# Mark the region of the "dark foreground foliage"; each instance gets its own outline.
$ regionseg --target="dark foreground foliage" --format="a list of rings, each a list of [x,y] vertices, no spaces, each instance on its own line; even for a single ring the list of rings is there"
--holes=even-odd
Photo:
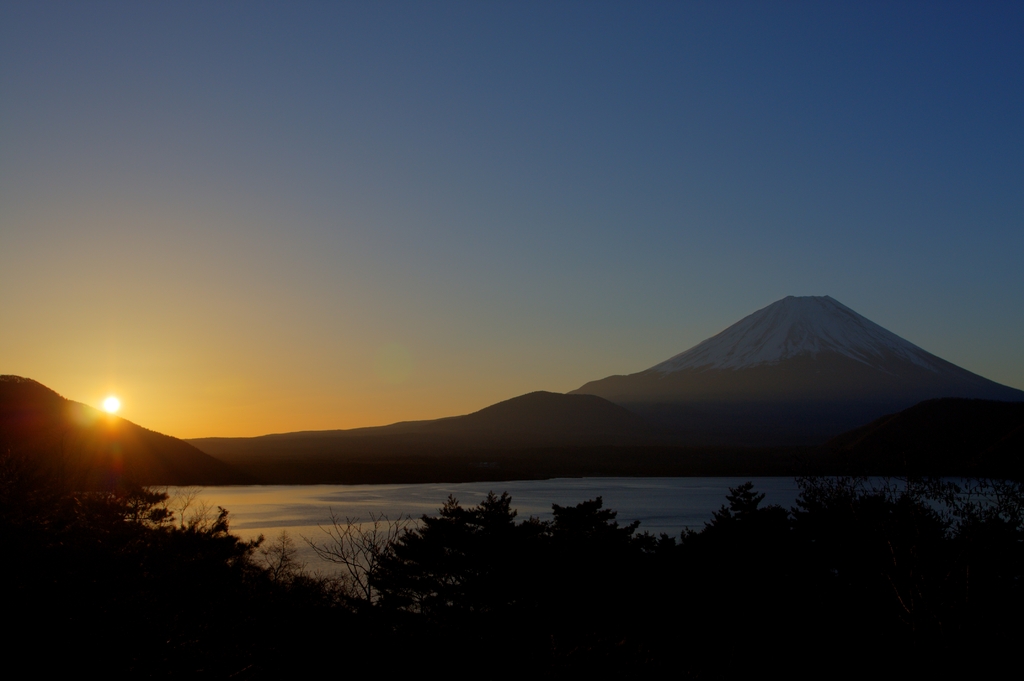
[[[1019,483],[898,482],[873,486],[863,479],[804,479],[797,509],[768,506],[749,483],[733,489],[703,530],[676,538],[639,533],[637,523],[621,526],[599,498],[568,507],[555,506],[551,522],[518,518],[508,495],[491,495],[471,508],[450,497],[436,515],[402,527],[379,518],[370,526],[340,523],[320,552],[347,567],[345,580],[318,578],[296,567],[287,537],[263,544],[242,542],[228,532],[227,511],[192,512],[150,489],[128,488],[112,493],[73,493],[27,473],[11,456],[0,457],[0,533],[6,622],[5,657],[14,668],[63,673],[96,670],[114,678],[273,678],[278,676],[461,673],[475,677],[736,678],[776,671],[797,678],[888,676],[976,677],[1013,662],[1024,627],[1020,620],[1024,566],[1024,494]]]
[[[259,542],[244,542],[228,532],[228,511],[197,509],[176,514],[168,507],[168,495],[135,486],[104,493],[68,491],[10,455],[0,456],[0,544],[5,548],[0,567],[6,629],[2,642],[8,666],[24,675],[60,675],[96,671],[108,678],[265,678],[266,673],[285,667],[288,657],[310,645],[335,645],[333,630],[353,629],[350,612],[336,607],[329,583],[296,573],[288,575],[272,571],[273,551],[259,554]]]

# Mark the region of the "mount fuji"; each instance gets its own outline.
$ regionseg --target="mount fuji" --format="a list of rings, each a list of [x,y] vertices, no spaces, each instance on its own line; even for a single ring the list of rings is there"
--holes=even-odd
[[[767,306],[690,349],[641,372],[589,382],[572,393],[598,395],[670,429],[690,445],[766,445],[815,444],[881,416],[907,408],[927,399],[953,397],[1024,402],[1024,392],[983,378],[931,354],[864,317],[829,296],[789,297]]]

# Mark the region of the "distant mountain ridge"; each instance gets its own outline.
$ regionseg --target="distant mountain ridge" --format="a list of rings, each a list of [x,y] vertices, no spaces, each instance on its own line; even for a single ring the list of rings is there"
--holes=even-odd
[[[653,448],[670,441],[670,436],[624,408],[592,395],[568,395],[539,391],[506,400],[467,415],[348,430],[294,432],[247,438],[201,438],[188,441],[203,451],[267,481],[298,484],[327,483],[431,482],[543,478],[563,475],[600,474],[608,470],[629,470],[629,450]]]
[[[188,440],[204,451],[219,457],[230,457],[243,450],[253,455],[276,453],[288,448],[294,451],[306,451],[333,446],[346,451],[387,447],[409,453],[439,450],[533,448],[541,447],[650,444],[664,442],[666,434],[631,412],[602,398],[590,395],[567,395],[542,391],[536,391],[494,404],[470,414],[423,421],[398,422],[392,425],[344,430],[310,431],[269,435],[247,438],[200,438]]]
[[[15,457],[41,474],[52,476],[75,489],[112,489],[124,481],[145,485],[195,485],[251,483],[251,478],[181,440],[149,430],[128,421],[77,402],[68,400],[34,380],[3,374],[0,378],[0,446],[6,455]]]
[[[785,298],[758,311],[694,347],[642,372],[594,381],[567,395],[540,391],[505,400],[467,415],[359,429],[286,433],[246,438],[202,438],[182,442],[63,398],[35,381],[14,376],[0,376],[0,445],[88,488],[103,488],[126,478],[143,484],[328,483],[380,483],[526,479],[575,475],[791,475],[800,471],[895,470],[902,456],[919,469],[1018,471],[1022,432],[1016,424],[1024,394],[962,369],[906,341],[830,297]],[[928,452],[944,446],[942,460],[929,465]]]
[[[965,370],[927,352],[864,317],[830,297],[789,297],[767,306],[690,349],[641,372],[589,382],[570,394],[596,394],[675,431],[684,443],[696,445],[774,445],[815,444],[888,413],[897,412],[924,400],[949,397],[1010,401],[1024,401],[1024,391],[1004,386]]]

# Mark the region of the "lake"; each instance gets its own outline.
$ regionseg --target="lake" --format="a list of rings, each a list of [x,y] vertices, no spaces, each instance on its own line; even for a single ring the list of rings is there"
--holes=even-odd
[[[329,524],[332,511],[339,518],[367,520],[370,514],[384,514],[388,517],[434,515],[450,494],[467,507],[477,505],[489,491],[510,493],[519,520],[534,517],[544,520],[552,518],[551,504],[569,506],[601,495],[605,507],[617,511],[620,525],[641,520],[639,531],[678,536],[685,529],[699,530],[726,501],[728,490],[750,480],[758,491],[766,494],[764,504],[779,504],[786,508],[793,506],[799,493],[795,479],[790,477],[731,478],[717,477],[654,478],[622,477],[618,478],[563,478],[547,480],[444,484],[266,486],[233,486],[200,488],[196,500],[215,510],[218,505],[228,509],[231,531],[245,540],[263,534],[269,541],[285,531],[296,540],[302,558],[310,569],[328,569],[330,565],[320,562],[302,539],[309,538],[317,541],[327,538],[319,526]],[[167,491],[173,497],[182,489],[171,487]]]

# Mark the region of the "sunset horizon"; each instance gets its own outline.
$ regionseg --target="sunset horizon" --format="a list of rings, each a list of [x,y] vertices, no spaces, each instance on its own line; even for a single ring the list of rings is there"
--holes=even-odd
[[[379,675],[401,678],[465,668],[483,680],[526,679],[954,678],[998,678],[1019,663],[1024,592],[1024,2],[836,0],[399,0],[286,2],[282,0],[7,0],[0,4],[0,530],[9,559],[0,562],[12,676],[266,680]]]
[[[206,435],[183,435],[166,431],[160,431],[184,439],[199,439],[213,437],[233,437],[237,438],[254,437],[272,434],[312,431],[350,430],[354,429],[378,427],[413,421],[427,421],[463,415],[475,412],[488,406],[530,393],[547,391],[543,388],[539,388],[535,390],[528,390],[512,395],[505,395],[486,403],[459,412],[437,413],[426,416],[417,416],[409,418],[393,418],[389,420],[386,414],[383,421],[342,426],[332,425],[319,425],[315,427],[306,427],[286,428],[259,432],[231,433],[220,432]],[[121,412],[122,402],[120,396],[113,394],[109,391],[99,391],[104,396],[96,403],[63,395],[69,399],[87,404],[95,409],[128,418]],[[378,375],[384,382],[395,383],[402,383],[407,377],[408,370],[402,371],[407,367],[402,367],[397,373],[399,380],[383,371],[378,371]],[[735,327],[741,325],[742,320],[724,331],[717,333],[685,352],[677,354],[684,355],[705,345]],[[297,417],[299,422],[303,424],[302,418],[290,413],[288,407],[284,406],[278,416],[282,423],[294,422]],[[614,377],[628,372],[609,372],[602,376],[594,376],[593,379],[600,379],[606,376]],[[568,390],[557,390],[548,392],[564,393],[578,392],[581,386],[577,386]],[[643,367],[640,371],[661,366],[653,364],[649,367]],[[785,301],[776,301],[772,306],[777,306]],[[419,405],[410,408],[415,411]],[[399,361],[407,358],[399,356]],[[153,427],[143,423],[139,423],[148,427]],[[824,299],[831,300],[827,295]],[[814,297],[804,297],[809,300]],[[787,299],[794,299],[792,295]],[[31,378],[24,375],[22,378]],[[800,296],[794,298],[800,300]],[[438,409],[435,404],[434,409]]]
[[[464,414],[530,391],[568,392],[606,376],[640,372],[722,331],[737,320],[789,295],[828,295],[929,352],[998,383],[1024,389],[1024,231],[1020,9],[1011,3],[968,6],[654,3],[641,8],[622,3],[404,4],[285,5],[109,4],[6,4],[0,22],[0,288],[0,373],[29,377],[98,409],[109,394],[121,401],[119,416],[178,437],[234,436],[371,426]]]

